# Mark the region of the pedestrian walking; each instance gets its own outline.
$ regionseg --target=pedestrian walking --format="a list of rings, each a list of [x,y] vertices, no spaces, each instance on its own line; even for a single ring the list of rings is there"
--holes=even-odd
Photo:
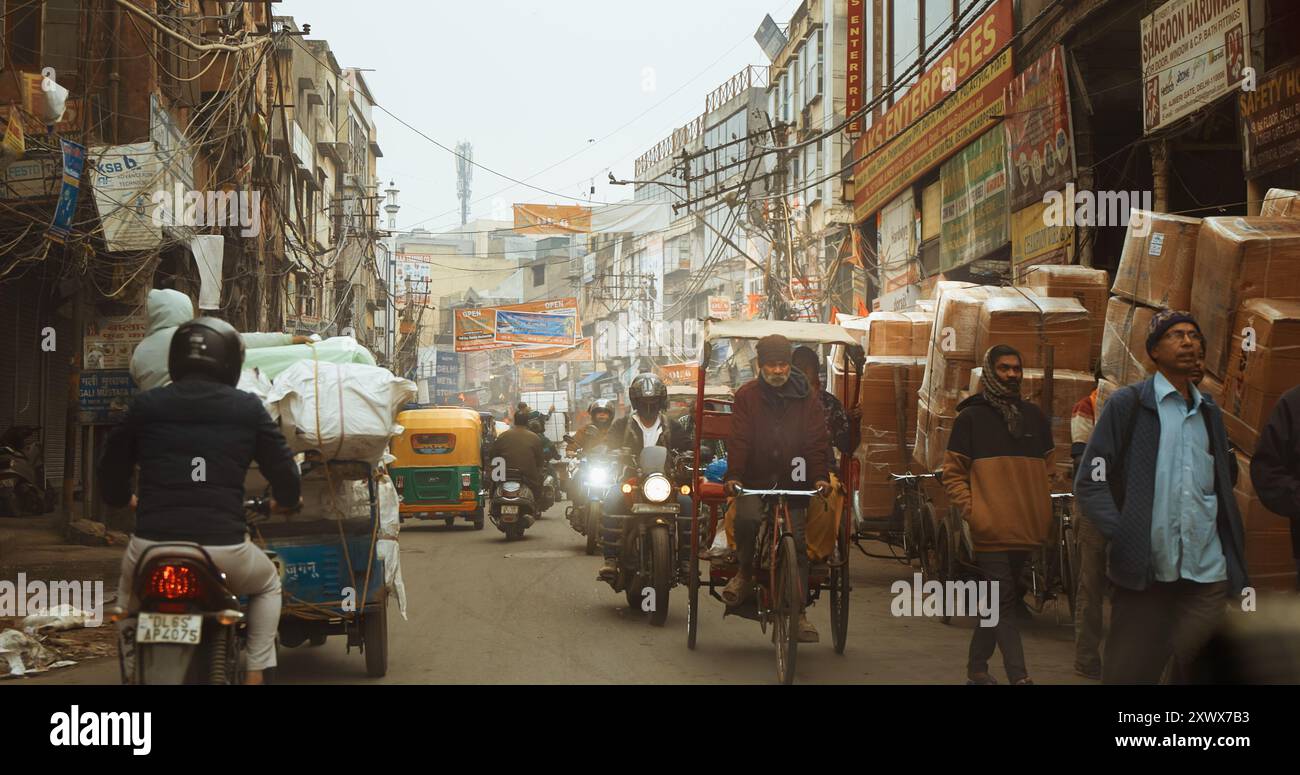
[[[1291,544],[1297,568],[1297,590],[1300,591],[1300,385],[1284,393],[1275,406],[1266,425],[1262,430],[1251,463],[1251,477],[1256,493],[1265,507],[1277,514],[1290,520]]]

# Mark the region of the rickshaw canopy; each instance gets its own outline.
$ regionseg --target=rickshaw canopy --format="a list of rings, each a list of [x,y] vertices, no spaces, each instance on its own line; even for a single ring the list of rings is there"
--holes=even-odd
[[[457,407],[439,407],[404,411],[398,414],[396,421],[405,430],[392,442],[392,451],[397,460],[395,465],[447,466],[452,465],[481,465],[482,422],[477,410]]]
[[[703,339],[705,346],[717,339],[743,339],[756,340],[771,335],[780,334],[794,342],[812,342],[826,344],[855,345],[858,341],[840,325],[821,323],[763,320],[724,320],[708,319],[705,324]]]

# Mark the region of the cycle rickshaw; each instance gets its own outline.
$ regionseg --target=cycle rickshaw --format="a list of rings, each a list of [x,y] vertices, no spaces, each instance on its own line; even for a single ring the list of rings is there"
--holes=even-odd
[[[793,536],[789,529],[786,497],[809,495],[809,490],[747,490],[743,493],[766,496],[767,519],[760,531],[755,553],[757,593],[749,604],[725,612],[756,620],[765,634],[772,624],[772,639],[776,647],[778,682],[793,683],[798,641],[798,618],[801,610]],[[694,413],[694,459],[699,460],[702,443],[709,439],[727,439],[731,432],[731,402],[705,398],[706,373],[714,345],[720,340],[757,340],[772,334],[781,334],[794,343],[843,345],[840,350],[854,379],[844,381],[841,399],[847,405],[858,390],[864,360],[861,345],[842,327],[829,324],[757,320],[747,321],[708,319],[705,324]],[[690,551],[687,561],[688,605],[688,648],[695,649],[700,615],[699,597],[701,586],[707,586],[708,594],[722,603],[719,591],[739,570],[735,562],[702,554],[702,540],[720,530],[727,499],[721,483],[707,482],[698,472],[692,490],[693,506]],[[855,482],[850,478],[851,459],[841,460],[840,478],[848,492],[839,513],[839,526],[831,556],[825,562],[812,562],[808,590],[811,600],[818,600],[824,591],[830,594],[833,648],[840,655],[846,646],[850,587],[848,557],[851,532],[850,508]],[[708,532],[703,531],[703,508],[709,507]],[[701,577],[699,561],[709,562],[707,574]],[[852,446],[857,446],[858,428],[851,428]]]

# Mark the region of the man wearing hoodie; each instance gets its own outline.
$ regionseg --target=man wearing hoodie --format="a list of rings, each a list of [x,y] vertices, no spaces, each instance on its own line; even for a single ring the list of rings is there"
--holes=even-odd
[[[147,302],[149,321],[149,332],[136,348],[130,361],[130,374],[140,392],[172,384],[168,369],[168,353],[173,335],[180,325],[194,318],[194,308],[190,297],[179,291],[171,289],[154,289],[149,292]],[[245,333],[240,335],[246,349],[308,343],[308,337],[277,333]]]
[[[995,627],[976,626],[971,639],[967,669],[969,685],[988,685],[996,683],[988,671],[988,661],[996,648],[1000,650],[1009,682],[1013,685],[1030,685],[1022,643],[1016,623],[1018,580],[1031,551],[1046,541],[1052,513],[1050,482],[1055,444],[1047,418],[1037,406],[1021,399],[1022,360],[1018,351],[1008,345],[995,345],[985,354],[981,378],[982,391],[960,403],[944,460],[942,480],[950,500],[969,524],[975,563],[996,586],[998,613]]]
[[[1271,511],[1290,520],[1291,541],[1298,572],[1300,569],[1300,385],[1283,394],[1272,411],[1270,419],[1260,435],[1250,467],[1251,478],[1261,502]],[[1300,590],[1300,571],[1296,582]]]
[[[831,445],[821,401],[801,371],[791,368],[792,344],[786,337],[776,334],[761,338],[756,346],[760,376],[737,389],[727,447],[729,459],[725,480],[727,493],[735,496],[738,488],[808,490],[811,482],[824,496],[830,492],[828,455]],[[753,563],[758,531],[765,515],[761,496],[745,495],[737,497],[734,528],[739,569],[720,594],[729,607],[743,603],[754,590]],[[807,497],[792,497],[788,499],[801,589],[800,602],[804,604],[808,593],[810,563],[806,549]],[[801,610],[798,628],[799,642],[817,642],[820,636]]]

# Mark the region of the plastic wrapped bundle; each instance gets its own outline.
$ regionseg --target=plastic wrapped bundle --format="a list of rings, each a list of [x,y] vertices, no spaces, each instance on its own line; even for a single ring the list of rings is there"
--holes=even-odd
[[[278,405],[282,430],[294,451],[318,451],[324,460],[356,460],[374,464],[380,461],[392,436],[401,432],[401,426],[395,423],[396,414],[417,395],[416,385],[411,381],[399,378],[383,368],[358,364],[339,364],[307,361],[294,364],[280,374],[268,399]]]
[[[375,366],[375,361],[370,351],[351,337],[333,337],[314,344],[291,345],[250,349],[246,351],[244,366],[245,370],[256,369],[264,376],[274,380],[289,367],[297,363],[314,360],[326,363],[345,363]]]

